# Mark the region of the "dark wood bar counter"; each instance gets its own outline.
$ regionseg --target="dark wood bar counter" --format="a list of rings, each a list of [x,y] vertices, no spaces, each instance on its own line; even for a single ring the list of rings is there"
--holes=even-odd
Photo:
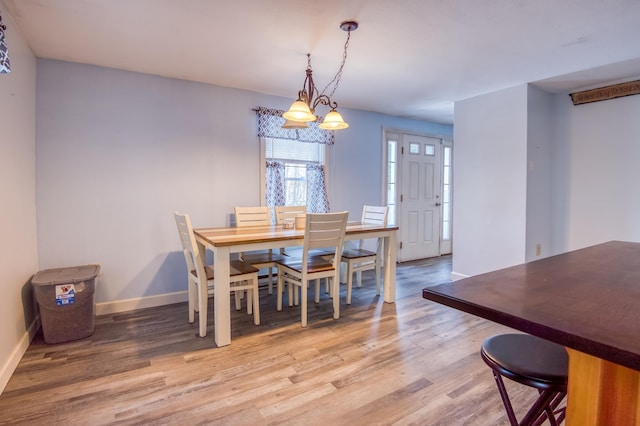
[[[569,386],[567,412],[567,425],[640,425],[640,244],[614,241],[467,278],[454,282],[423,289],[423,297],[557,343],[565,346],[569,354]]]

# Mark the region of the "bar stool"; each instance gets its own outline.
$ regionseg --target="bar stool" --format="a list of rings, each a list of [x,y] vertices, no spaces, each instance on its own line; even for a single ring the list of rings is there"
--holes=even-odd
[[[526,425],[541,425],[547,418],[551,425],[557,425],[563,421],[565,416],[565,407],[557,408],[566,396],[568,376],[568,356],[564,347],[540,338],[526,334],[502,334],[487,338],[483,343],[480,352],[483,360],[491,368],[510,422],[511,426]],[[518,383],[536,388],[539,393],[539,397],[520,422],[518,423],[503,381],[502,376],[506,377]]]

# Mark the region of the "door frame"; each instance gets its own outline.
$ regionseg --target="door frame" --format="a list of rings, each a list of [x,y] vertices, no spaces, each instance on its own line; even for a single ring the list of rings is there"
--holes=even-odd
[[[382,127],[382,166],[381,164],[382,175],[381,198],[385,206],[389,204],[387,195],[388,179],[388,134],[396,134],[398,137],[395,154],[397,159],[396,163],[399,167],[401,163],[400,159],[402,143],[402,135],[408,135],[440,139],[441,159],[441,163],[439,169],[441,180],[441,194],[443,193],[442,186],[444,182],[444,146],[451,147],[450,192],[450,210],[449,214],[450,232],[450,239],[444,243],[442,237],[442,206],[440,206],[439,243],[438,255],[451,254],[453,250],[453,194],[454,190],[453,181],[453,141],[452,137],[442,135],[416,132],[394,128]],[[395,181],[397,185],[395,204],[396,206],[396,226],[401,227],[403,223],[400,223],[402,205],[399,200],[400,195],[402,192],[401,171],[396,167]],[[402,262],[402,251],[401,247],[402,241],[397,241],[398,262]]]

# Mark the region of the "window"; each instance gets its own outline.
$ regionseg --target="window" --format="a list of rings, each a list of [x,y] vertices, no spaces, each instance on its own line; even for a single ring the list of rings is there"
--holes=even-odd
[[[424,149],[424,155],[427,156],[435,156],[435,145],[427,144],[425,144]]]
[[[270,138],[265,138],[264,142],[265,148],[265,161],[268,163],[279,163],[285,165],[281,171],[282,175],[282,184],[284,188],[284,205],[288,206],[295,205],[307,205],[308,195],[308,165],[325,166],[326,145],[317,143],[306,143],[293,140]],[[270,167],[278,167],[274,165]]]
[[[397,172],[397,140],[393,139],[388,139],[387,142],[387,195],[386,193],[387,205],[389,208],[387,221],[389,225],[397,225],[397,215],[396,194],[397,184],[396,180]]]
[[[334,133],[320,129],[317,124],[322,121],[323,117],[303,128],[281,128],[284,121],[281,110],[259,107],[256,111],[258,119],[258,135],[261,145],[261,184],[262,198],[266,206],[305,205],[310,213],[330,212],[326,185],[327,152],[334,143]]]
[[[451,188],[452,172],[452,146],[443,146],[443,186],[442,209],[442,234],[441,236],[443,241],[447,241],[451,239],[451,216],[452,212],[451,207],[451,198],[452,192]]]

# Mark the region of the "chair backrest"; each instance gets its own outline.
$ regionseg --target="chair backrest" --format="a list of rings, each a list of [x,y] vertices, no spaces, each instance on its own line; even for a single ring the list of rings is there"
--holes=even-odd
[[[323,213],[307,214],[306,218],[303,251],[303,265],[306,265],[308,257],[309,250],[318,249],[329,248],[340,254],[342,250],[348,217],[348,212],[339,212],[337,213]],[[340,255],[335,255],[333,262],[335,268],[340,263]]]
[[[307,214],[307,210],[306,206],[277,206],[273,209],[275,209],[276,220],[276,224],[281,225],[285,219],[295,219],[295,217]]]
[[[234,210],[235,212],[236,227],[261,226],[272,225],[270,207],[266,206],[254,207],[240,207],[236,206]]]
[[[174,212],[174,216],[187,266],[188,271],[196,271],[197,276],[201,283],[206,283],[206,274],[204,268],[204,263],[200,258],[200,253],[197,247],[196,241],[188,214],[181,214],[177,212]]]
[[[362,213],[361,223],[366,224],[373,224],[385,226],[387,225],[388,210],[388,206],[372,206],[364,205]]]

